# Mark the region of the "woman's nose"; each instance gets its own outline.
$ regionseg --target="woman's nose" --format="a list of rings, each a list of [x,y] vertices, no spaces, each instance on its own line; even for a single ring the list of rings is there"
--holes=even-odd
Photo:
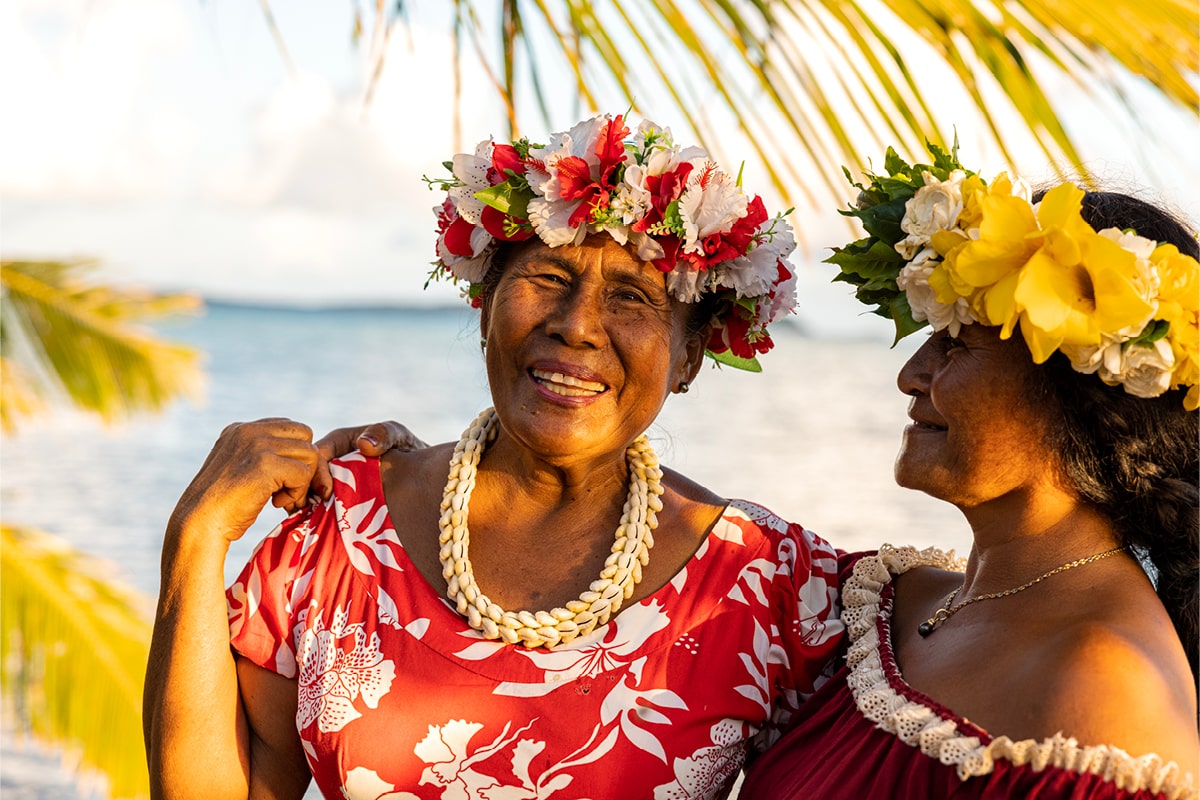
[[[906,362],[900,370],[897,377],[897,384],[901,392],[907,395],[916,395],[928,393],[931,374],[930,364],[931,344],[932,340],[927,339],[913,354]]]
[[[605,339],[602,298],[586,284],[581,283],[575,286],[558,299],[548,316],[546,326],[547,333],[561,340],[569,346],[603,346]]]

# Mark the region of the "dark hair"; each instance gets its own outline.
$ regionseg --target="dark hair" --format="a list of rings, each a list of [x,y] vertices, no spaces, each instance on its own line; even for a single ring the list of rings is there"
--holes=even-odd
[[[721,301],[713,291],[702,296],[697,302],[690,304],[684,333],[689,337],[700,333],[719,311]],[[480,282],[480,299],[483,304],[489,303],[514,249],[514,244],[501,244],[497,247],[487,271]]]
[[[1182,389],[1172,390],[1156,398],[1137,398],[1118,386],[1109,386],[1095,376],[1076,372],[1064,354],[1056,352],[1039,373],[1046,380],[1043,389],[1062,414],[1060,422],[1050,433],[1051,444],[1061,456],[1067,478],[1083,498],[1108,514],[1124,544],[1149,565],[1156,591],[1173,622],[1195,677],[1200,673],[1200,524],[1197,481],[1200,477],[1200,432],[1197,413],[1184,410]],[[1200,258],[1200,245],[1186,225],[1169,213],[1140,199],[1114,192],[1089,192],[1084,196],[1082,216],[1096,230],[1114,227],[1135,230],[1139,236],[1176,245],[1182,253]]]

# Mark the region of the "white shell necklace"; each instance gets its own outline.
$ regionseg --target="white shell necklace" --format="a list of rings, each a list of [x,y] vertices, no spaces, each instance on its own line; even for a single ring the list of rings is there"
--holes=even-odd
[[[448,584],[447,596],[456,603],[457,611],[486,638],[532,647],[564,644],[607,623],[634,591],[642,576],[642,569],[648,562],[663,491],[657,457],[643,434],[625,450],[630,479],[628,495],[612,549],[599,576],[580,597],[550,611],[505,611],[489,599],[475,583],[469,555],[468,509],[483,449],[497,436],[498,418],[493,408],[484,409],[463,434],[452,455],[439,520],[440,561]]]

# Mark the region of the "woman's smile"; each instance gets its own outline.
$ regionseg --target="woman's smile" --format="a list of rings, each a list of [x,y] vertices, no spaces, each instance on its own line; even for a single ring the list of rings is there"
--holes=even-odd
[[[530,369],[528,373],[539,387],[557,396],[571,399],[596,397],[608,391],[608,386],[604,383],[579,377],[564,371],[535,368]]]

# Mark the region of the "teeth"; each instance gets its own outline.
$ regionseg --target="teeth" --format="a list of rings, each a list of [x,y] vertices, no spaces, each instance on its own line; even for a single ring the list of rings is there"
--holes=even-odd
[[[550,372],[534,369],[530,373],[547,388],[556,393],[564,396],[573,397],[593,395],[605,391],[607,387],[601,383],[586,380],[556,372]]]

